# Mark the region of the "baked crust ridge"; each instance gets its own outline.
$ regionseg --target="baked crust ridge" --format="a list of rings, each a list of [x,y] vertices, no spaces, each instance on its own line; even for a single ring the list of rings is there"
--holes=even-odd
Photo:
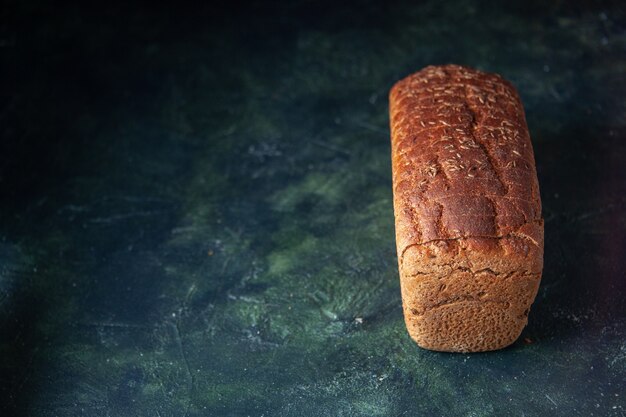
[[[543,219],[534,156],[522,103],[514,86],[500,76],[457,65],[430,66],[399,81],[390,91],[390,112],[394,205],[397,249],[405,319],[409,333],[420,346],[431,350],[469,352],[500,349],[514,342],[527,322],[528,312],[537,292],[543,266]]]

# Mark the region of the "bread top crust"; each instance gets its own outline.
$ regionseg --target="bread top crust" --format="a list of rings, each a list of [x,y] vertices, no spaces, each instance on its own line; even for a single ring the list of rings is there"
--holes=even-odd
[[[414,274],[422,272],[426,264],[446,263],[450,259],[466,259],[471,269],[488,268],[504,272],[521,268],[531,273],[541,273],[543,250],[543,226],[540,197],[534,157],[522,103],[514,87],[500,76],[457,65],[428,66],[393,85],[390,94],[394,204],[399,262],[405,273]]]

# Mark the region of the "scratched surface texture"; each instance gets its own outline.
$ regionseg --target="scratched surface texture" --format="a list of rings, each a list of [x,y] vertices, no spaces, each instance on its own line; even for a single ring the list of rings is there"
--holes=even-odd
[[[542,416],[623,416],[626,412],[626,230],[625,9],[617,2],[518,2],[499,9],[490,4],[455,1],[412,4],[290,2],[283,6],[173,8],[13,1],[5,3],[0,18],[0,52],[3,99],[0,108],[0,412],[4,416]],[[513,347],[493,353],[468,355],[435,353],[419,349],[408,337],[403,320],[394,242],[387,93],[393,82],[426,65],[452,62],[500,73],[517,86],[525,106],[535,152],[545,220],[545,267],[543,280],[526,329]]]

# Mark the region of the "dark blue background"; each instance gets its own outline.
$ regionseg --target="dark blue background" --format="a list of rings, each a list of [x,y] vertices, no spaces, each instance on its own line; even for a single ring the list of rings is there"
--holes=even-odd
[[[626,282],[626,226],[625,11],[619,2],[517,2],[506,4],[457,0],[449,2],[296,2],[217,5],[11,2],[2,5],[0,32],[2,96],[0,113],[0,407],[8,415],[57,416],[291,416],[508,415],[621,416],[626,412]],[[504,351],[469,356],[422,351],[408,337],[403,324],[394,245],[387,103],[387,91],[396,80],[429,64],[461,63],[501,74],[516,84],[524,102],[537,162],[546,228],[544,279],[528,325],[518,342]]]

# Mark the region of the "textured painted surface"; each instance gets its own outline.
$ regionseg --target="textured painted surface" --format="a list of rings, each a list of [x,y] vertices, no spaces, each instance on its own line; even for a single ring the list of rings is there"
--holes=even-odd
[[[623,7],[607,4],[492,7],[457,1],[406,6],[295,4],[270,10],[256,5],[246,10],[132,8],[107,5],[82,10],[39,3],[8,4],[0,34],[2,77],[8,96],[0,105],[2,140],[0,144],[0,405],[8,415],[57,416],[228,416],[567,415],[623,415],[626,411],[626,282],[626,215],[624,80],[626,35]],[[472,355],[441,354],[420,350],[409,338],[403,324],[393,234],[387,91],[396,80],[425,65],[453,62],[501,73],[516,85],[524,102],[536,157],[546,223],[545,267],[542,285],[527,328],[513,347],[495,353]]]

